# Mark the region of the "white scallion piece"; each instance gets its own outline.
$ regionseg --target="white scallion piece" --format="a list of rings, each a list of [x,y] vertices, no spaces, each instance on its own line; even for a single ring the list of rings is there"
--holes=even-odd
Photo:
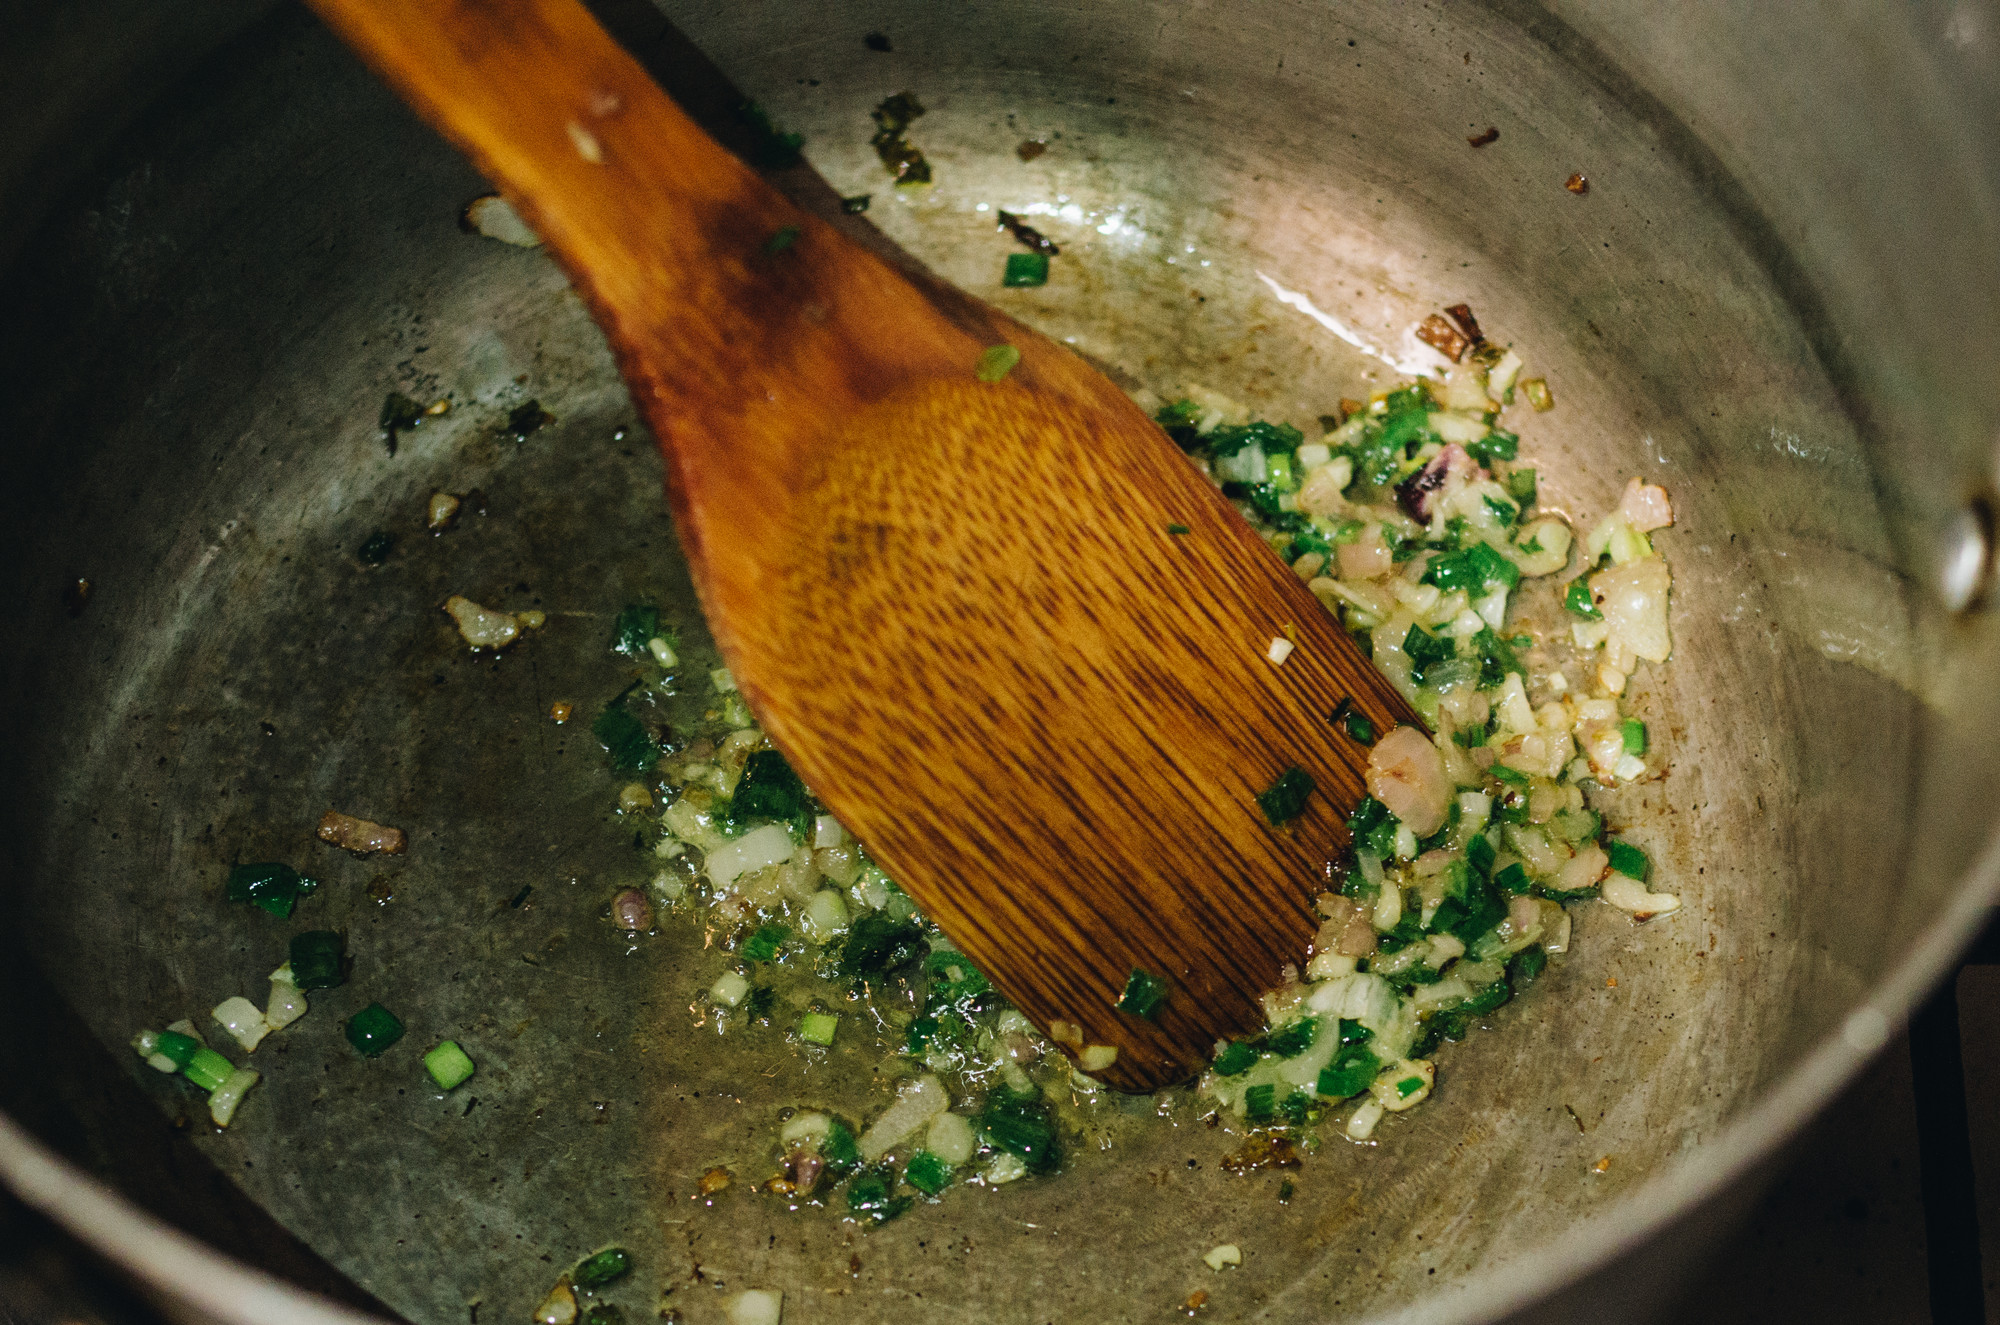
[[[824,943],[845,932],[849,926],[849,914],[844,895],[836,888],[822,888],[815,892],[806,904],[801,917],[801,927],[809,938]]]
[[[667,640],[661,637],[653,637],[647,641],[648,651],[662,668],[672,668],[678,665],[678,656]]]
[[[1213,1248],[1203,1256],[1203,1260],[1213,1270],[1219,1272],[1227,1267],[1240,1266],[1243,1261],[1243,1254],[1236,1244],[1222,1244]]]
[[[904,1086],[897,1100],[877,1118],[858,1140],[858,1150],[864,1161],[872,1163],[911,1136],[949,1108],[950,1094],[936,1076],[924,1076]]]
[[[1295,646],[1291,641],[1281,637],[1274,637],[1269,644],[1267,651],[1267,658],[1275,665],[1282,665],[1293,651]]]
[[[1000,1185],[1018,1180],[1027,1174],[1026,1161],[1020,1156],[1010,1153],[1003,1153],[996,1156],[982,1174],[982,1180],[989,1185]]]
[[[261,1079],[261,1073],[243,1066],[235,1070],[209,1095],[209,1110],[213,1121],[219,1127],[228,1127],[246,1092]]]
[[[838,848],[846,843],[848,836],[844,828],[834,816],[829,814],[823,814],[816,817],[815,821],[813,847],[817,849]]]
[[[717,692],[725,694],[732,693],[738,689],[731,672],[726,668],[718,668],[710,671],[710,679]]]
[[[215,1007],[210,1015],[247,1051],[254,1051],[271,1029],[262,1010],[245,998],[234,995]]]
[[[170,1031],[189,1036],[207,1048],[206,1040],[191,1020],[182,1019],[168,1025],[165,1029]]]
[[[1613,872],[1602,881],[1601,898],[1608,904],[1631,913],[1638,918],[1670,913],[1680,908],[1681,903],[1678,895],[1650,892],[1644,883]]]
[[[769,1289],[750,1289],[742,1292],[727,1300],[724,1307],[726,1317],[731,1325],[780,1325],[783,1307],[783,1294],[781,1290]]]
[[[1614,774],[1620,781],[1629,781],[1644,776],[1647,770],[1644,762],[1641,758],[1627,753],[1618,758],[1614,768]]]
[[[733,1009],[740,1005],[749,992],[750,984],[747,978],[735,971],[728,971],[717,979],[707,992],[710,1000],[719,1006]]]
[[[727,890],[741,875],[788,861],[796,850],[787,827],[775,824],[767,824],[710,850],[706,858],[706,871],[713,886]]]
[[[977,1136],[969,1120],[961,1115],[947,1112],[940,1114],[931,1121],[926,1137],[925,1148],[942,1160],[956,1167],[969,1162],[977,1147]]]
[[[1085,1073],[1096,1073],[1104,1071],[1114,1065],[1118,1056],[1118,1050],[1115,1046],[1101,1045],[1089,1045],[1078,1053],[1077,1064]]]
[[[272,974],[270,994],[264,1014],[265,1021],[272,1030],[282,1029],[296,1021],[310,1009],[304,991],[299,990],[292,980],[290,967],[288,963]]]
[[[1386,1112],[1376,1100],[1370,1099],[1357,1108],[1346,1126],[1346,1133],[1350,1139],[1357,1141],[1367,1141]]]
[[[817,1148],[831,1129],[831,1118],[825,1113],[808,1111],[796,1114],[783,1125],[780,1135],[783,1143],[788,1147],[804,1144]]]
[[[159,1033],[149,1029],[140,1031],[131,1042],[134,1049],[152,1068],[170,1076],[179,1070],[178,1065],[171,1059],[156,1051]]]

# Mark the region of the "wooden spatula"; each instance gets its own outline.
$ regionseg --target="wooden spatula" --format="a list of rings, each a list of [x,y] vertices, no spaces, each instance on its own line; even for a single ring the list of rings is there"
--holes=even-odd
[[[1117,1049],[1099,1077],[1136,1091],[1187,1078],[1206,1064],[1217,1039],[1260,1027],[1259,995],[1304,956],[1318,924],[1311,905],[1346,837],[1344,818],[1363,793],[1366,752],[1332,717],[1346,704],[1383,731],[1416,717],[1309,592],[1129,399],[1071,353],[990,308],[914,285],[777,194],[692,124],[573,0],[310,0],[327,22],[484,172],[540,234],[592,309],[665,456],[668,493],[714,637],[753,710],[802,777],[1004,994],[1068,1046]],[[1298,818],[1274,828],[1256,798],[1295,767],[1316,787]],[[1169,990],[1150,1020],[1117,1009],[1136,970]],[[1266,652],[1280,637],[1296,645],[1280,666]]]

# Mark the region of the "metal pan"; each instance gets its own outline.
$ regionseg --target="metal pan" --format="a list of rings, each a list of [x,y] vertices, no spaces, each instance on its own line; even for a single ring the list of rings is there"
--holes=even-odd
[[[1998,629],[1985,611],[2000,357],[1976,329],[2000,314],[2000,156],[1973,129],[1993,122],[1993,13],[1847,14],[1811,29],[1714,5],[1395,8],[1258,1],[1222,7],[1037,4],[697,7],[611,15],[684,97],[728,118],[730,80],[809,141],[801,194],[874,194],[866,220],[917,261],[1075,344],[1138,390],[1200,382],[1301,421],[1388,378],[1421,314],[1461,299],[1530,354],[1561,397],[1532,433],[1548,501],[1583,518],[1639,471],[1673,489],[1676,662],[1642,682],[1641,710],[1676,751],[1670,778],[1607,805],[1664,862],[1690,905],[1646,927],[1592,912],[1558,973],[1444,1058],[1439,1097],[1366,1149],[1332,1142],[1276,1201],[1277,1175],[1226,1175],[1227,1134],[1145,1100],[1087,1140],[1065,1180],[972,1193],[872,1232],[754,1195],[782,1107],[888,1097],[860,1056],[749,1067],[689,1010],[715,971],[691,922],[630,944],[603,917],[610,895],[645,876],[590,739],[546,716],[558,698],[586,708],[622,683],[602,645],[612,612],[634,595],[669,603],[698,661],[706,648],[659,492],[658,468],[595,329],[550,263],[453,224],[481,183],[301,13],[218,6],[139,24],[115,8],[28,11],[3,49],[20,85],[48,91],[9,110],[0,435],[6,457],[8,965],[0,1171],[191,1319],[326,1320],[335,1306],[427,1322],[523,1318],[574,1257],[616,1240],[639,1262],[617,1301],[710,1321],[737,1289],[785,1289],[788,1321],[1158,1319],[1203,1288],[1215,1319],[1456,1321],[1494,1317],[1557,1294],[1540,1319],[1635,1319],[1725,1228],[1763,1162],[1884,1040],[1991,903]],[[231,861],[289,858],[323,878],[309,923],[348,929],[359,975],[257,1056],[267,1079],[227,1133],[123,1047],[132,1032],[262,988],[290,930],[219,897]],[[868,146],[870,106],[908,88],[930,108],[914,135],[937,169],[930,192],[898,196]],[[549,614],[550,626],[499,662],[468,655],[437,606],[449,593]],[[1007,243],[983,208],[1035,205],[1066,252],[1044,290],[996,290]],[[332,807],[406,828],[408,855],[371,864],[315,847],[311,826]],[[412,1028],[401,1056],[354,1058],[338,1022],[379,999]],[[480,1074],[446,1100],[427,1088],[414,1053],[447,1036],[474,1050]],[[387,452],[375,416],[388,391],[453,403]],[[439,537],[422,529],[427,494],[480,489],[486,510]],[[1245,1247],[1243,1268],[1218,1279],[1198,1256],[1223,1240]],[[531,398],[556,420],[520,441],[505,420]],[[717,1163],[742,1181],[712,1198],[695,1185]],[[384,565],[355,555],[378,530],[395,540]]]

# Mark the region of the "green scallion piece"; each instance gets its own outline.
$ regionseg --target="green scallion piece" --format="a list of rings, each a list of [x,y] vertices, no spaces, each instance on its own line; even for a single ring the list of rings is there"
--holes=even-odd
[[[776,230],[765,243],[764,250],[767,255],[774,256],[784,252],[795,244],[800,234],[800,227],[788,225]]]
[[[1271,826],[1279,826],[1298,817],[1315,789],[1315,783],[1310,775],[1295,766],[1282,773],[1273,785],[1256,797],[1256,801]]]
[[[1213,1068],[1219,1076],[1236,1076],[1246,1071],[1258,1061],[1259,1053],[1253,1046],[1239,1041],[1233,1041],[1213,1060]]]
[[[371,1003],[348,1019],[345,1028],[345,1035],[352,1047],[366,1057],[373,1058],[379,1056],[403,1037],[405,1029],[400,1020],[379,1003]]]
[[[1399,1099],[1405,1099],[1422,1088],[1424,1084],[1423,1079],[1419,1076],[1410,1076],[1396,1081],[1395,1086]]]
[[[293,937],[289,945],[289,963],[295,987],[302,990],[332,989],[346,982],[348,966],[343,933],[327,930],[305,931]]]
[[[1010,345],[1003,344],[990,347],[983,351],[975,368],[975,376],[981,382],[990,384],[997,383],[1007,376],[1021,359],[1020,350]]]
[[[1171,989],[1165,981],[1139,968],[1134,968],[1129,975],[1127,985],[1115,1005],[1118,1011],[1148,1020],[1154,1020],[1158,1011],[1169,995]]]
[[[605,1248],[579,1261],[571,1273],[572,1283],[579,1288],[594,1290],[614,1282],[629,1273],[632,1267],[631,1257],[624,1248],[614,1246]]]
[[[228,876],[225,892],[229,901],[246,902],[281,918],[289,918],[298,899],[311,893],[318,883],[283,863],[268,862],[233,866]]]
[[[1589,620],[1598,620],[1602,618],[1602,612],[1595,606],[1585,577],[1580,576],[1570,582],[1564,596],[1564,605],[1567,610],[1574,614]]]
[[[1646,724],[1638,718],[1626,718],[1621,723],[1621,731],[1625,753],[1635,756],[1644,756],[1648,747],[1648,733]]]
[[[225,1057],[209,1048],[199,1046],[182,1068],[183,1075],[198,1088],[206,1092],[214,1091],[235,1072],[235,1067]]]
[[[1320,1020],[1316,1017],[1309,1016],[1292,1022],[1269,1035],[1266,1040],[1266,1048],[1282,1057],[1294,1057],[1310,1048],[1317,1038]]]
[[[831,1121],[827,1133],[820,1146],[820,1153],[828,1165],[837,1170],[845,1170],[859,1163],[858,1143],[854,1133],[845,1123],[837,1118]]]
[[[798,1033],[801,1040],[829,1048],[835,1037],[839,1020],[837,1015],[821,1013],[807,1013],[800,1020]]]
[[[731,800],[730,817],[733,821],[768,820],[789,823],[810,818],[810,795],[804,784],[782,754],[775,750],[761,750],[749,755]]]
[[[1621,875],[1642,882],[1648,878],[1651,863],[1644,851],[1628,843],[1612,840],[1605,843],[1610,859],[1611,870]]]
[[[1003,277],[1003,287],[1038,287],[1046,284],[1050,267],[1049,256],[1044,253],[1014,253],[1007,256]]]
[[[648,655],[648,641],[661,634],[659,610],[652,603],[632,603],[622,608],[614,622],[613,651],[629,657],[642,659]]]
[[[1276,1105],[1276,1086],[1270,1082],[1247,1088],[1243,1098],[1245,1119],[1252,1124],[1270,1122],[1275,1115]]]
[[[179,1067],[185,1068],[204,1047],[198,1039],[178,1032],[169,1030],[159,1032],[154,1051],[169,1059]]]
[[[936,1195],[951,1184],[954,1176],[953,1166],[927,1150],[919,1150],[909,1161],[905,1168],[904,1179],[912,1186],[928,1195]]]
[[[1531,786],[1531,777],[1527,774],[1501,764],[1495,763],[1488,771],[1499,781],[1519,789],[1526,790]]]
[[[857,215],[867,212],[872,198],[872,194],[862,194],[842,198],[841,203],[843,212],[850,215]]]
[[[456,1042],[446,1039],[424,1055],[423,1064],[430,1076],[441,1090],[450,1091],[468,1079],[475,1071],[475,1064]]]
[[[1186,535],[1191,533],[1190,527],[1184,524],[1178,523],[1171,523],[1166,526],[1166,532],[1170,535]]]
[[[1350,709],[1344,716],[1343,723],[1344,729],[1351,738],[1364,745],[1372,745],[1376,738],[1376,730],[1372,722],[1357,710]]]
[[[787,927],[772,923],[768,923],[759,927],[743,944],[738,955],[748,962],[765,962],[775,957],[790,931]]]
[[[848,1183],[846,1197],[850,1212],[872,1220],[876,1224],[885,1223],[901,1215],[915,1203],[912,1197],[891,1197],[891,1186],[894,1180],[893,1170],[886,1166],[856,1174]]]
[[[1533,884],[1522,865],[1515,863],[1509,865],[1494,876],[1493,882],[1496,887],[1506,894],[1516,896],[1525,895],[1532,890]]]

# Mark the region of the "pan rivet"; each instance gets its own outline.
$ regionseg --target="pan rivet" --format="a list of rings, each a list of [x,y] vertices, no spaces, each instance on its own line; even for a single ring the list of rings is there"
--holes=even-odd
[[[1946,527],[1942,541],[1938,585],[1944,605],[1951,613],[1963,612],[1976,605],[1982,597],[1992,573],[1994,516],[1990,502],[1983,496],[1975,499],[1957,513]]]

